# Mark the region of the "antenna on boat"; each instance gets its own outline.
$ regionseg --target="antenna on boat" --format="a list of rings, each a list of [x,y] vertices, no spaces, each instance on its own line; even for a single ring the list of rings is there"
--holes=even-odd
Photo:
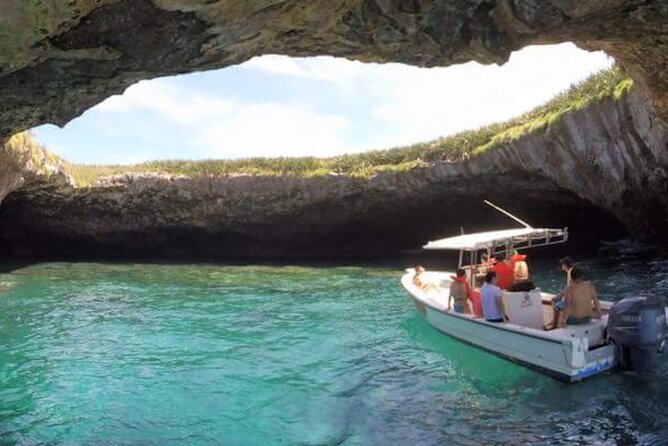
[[[523,225],[527,228],[532,228],[532,226],[526,222],[517,217],[513,215],[509,212],[494,204],[487,200],[484,200],[484,203],[488,205],[498,211],[502,213],[510,218]]]

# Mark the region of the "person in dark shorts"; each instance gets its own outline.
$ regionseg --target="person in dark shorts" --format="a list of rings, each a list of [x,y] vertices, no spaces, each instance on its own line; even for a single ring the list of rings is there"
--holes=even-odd
[[[589,282],[584,280],[584,272],[579,268],[576,267],[571,270],[571,276],[572,282],[564,291],[564,295],[565,305],[560,317],[559,326],[583,324],[590,322],[593,316],[600,318],[602,314],[599,300],[594,286]]]

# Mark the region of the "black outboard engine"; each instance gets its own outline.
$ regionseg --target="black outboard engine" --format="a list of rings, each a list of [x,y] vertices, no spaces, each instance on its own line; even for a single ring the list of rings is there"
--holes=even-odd
[[[640,373],[651,372],[655,367],[658,353],[663,351],[668,335],[668,328],[666,320],[666,312],[664,303],[660,298],[652,296],[625,298],[615,303],[609,313],[608,328],[608,337],[615,343],[615,360],[617,367],[626,370],[633,370]]]

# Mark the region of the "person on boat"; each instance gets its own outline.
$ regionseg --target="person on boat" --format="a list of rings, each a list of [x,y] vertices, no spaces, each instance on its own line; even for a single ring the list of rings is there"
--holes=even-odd
[[[440,287],[433,283],[427,282],[423,279],[423,275],[425,271],[424,267],[417,265],[414,269],[415,273],[413,279],[413,284],[417,286],[420,289],[425,292],[436,291],[440,291]]]
[[[469,304],[472,294],[471,288],[466,277],[466,271],[460,267],[456,272],[456,277],[453,277],[453,282],[450,287],[450,293],[448,303],[448,312],[451,308],[454,299],[454,311],[458,313],[470,313]]]
[[[514,277],[514,282],[528,281],[530,276],[529,273],[529,269],[526,260],[528,255],[518,253],[516,250],[515,253],[511,258],[511,263],[513,271]]]
[[[481,268],[485,274],[495,265],[496,261],[494,256],[489,254],[487,253],[489,252],[483,252],[481,255]]]
[[[552,328],[556,328],[560,319],[560,313],[565,306],[563,290],[552,299],[553,305],[553,319],[551,325]],[[566,288],[572,283],[572,272],[575,267],[575,260],[568,256],[559,259],[560,270],[565,273],[566,279]]]
[[[570,285],[572,281],[571,275],[576,263],[574,259],[568,256],[566,256],[559,260],[561,270],[565,273],[566,277],[566,286]]]
[[[514,279],[514,275],[512,267],[510,263],[506,261],[504,254],[498,254],[494,257],[496,258],[496,263],[490,272],[495,272],[497,277],[498,285],[501,289],[507,290],[511,286]]]
[[[481,297],[484,319],[490,322],[500,323],[507,319],[502,299],[503,291],[499,288],[497,274],[494,272],[489,272],[485,277],[485,283],[481,289]]]
[[[590,322],[592,317],[601,318],[602,314],[600,304],[595,288],[592,283],[584,280],[584,272],[579,268],[573,268],[570,270],[571,284],[563,291],[564,299],[564,306],[560,314],[559,326],[583,324]]]

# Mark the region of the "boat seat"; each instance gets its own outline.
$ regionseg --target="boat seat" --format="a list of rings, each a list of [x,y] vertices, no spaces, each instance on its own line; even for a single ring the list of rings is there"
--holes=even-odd
[[[605,339],[604,336],[607,323],[607,316],[605,316],[601,319],[595,319],[585,324],[571,325],[567,325],[566,327],[553,330],[551,333],[559,334],[571,337],[586,337],[588,340],[590,348],[604,344]]]
[[[504,292],[503,297],[504,306],[510,323],[542,330],[545,324],[544,320],[543,307],[540,288],[527,292],[523,291],[517,292]]]

